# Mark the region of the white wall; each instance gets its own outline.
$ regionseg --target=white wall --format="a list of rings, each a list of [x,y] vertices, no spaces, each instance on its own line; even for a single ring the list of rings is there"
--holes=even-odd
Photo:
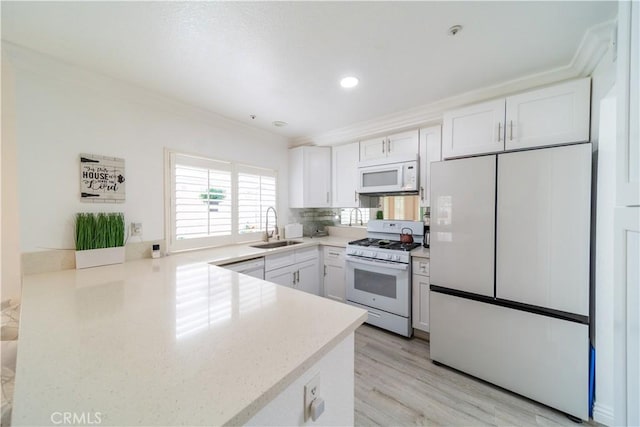
[[[616,79],[616,64],[613,58],[612,49],[609,49],[598,64],[592,75],[591,140],[593,144],[595,165],[594,174],[595,185],[594,212],[596,222],[592,232],[594,248],[592,261],[594,265],[592,302],[595,301],[595,320],[593,334],[596,352],[596,386],[593,418],[598,422],[607,425],[613,425],[613,254],[613,218],[612,203],[616,193],[611,190],[613,184],[615,169],[615,96],[612,90]]]
[[[78,211],[124,211],[127,222],[143,222],[144,241],[164,238],[164,148],[279,170],[279,204],[282,221],[286,222],[287,190],[287,139],[177,102],[134,86],[64,64],[45,56],[10,45],[3,45],[3,59],[12,61],[16,70],[16,129],[18,153],[18,175],[21,252],[28,252],[51,248],[73,248],[73,216]],[[122,204],[101,204],[81,203],[79,195],[79,153],[99,154],[124,158],[126,167],[126,202]]]
[[[596,398],[594,408],[594,420],[605,425],[613,425],[614,395],[613,381],[614,373],[613,367],[614,337],[613,305],[614,277],[613,259],[614,239],[613,232],[615,200],[615,191],[610,191],[615,185],[616,141],[616,98],[614,93],[601,101],[600,127],[598,155],[598,167],[596,235],[596,260],[595,283],[596,313],[595,329],[597,354],[596,361]]]
[[[14,89],[15,73],[10,63],[2,61],[2,133],[1,160],[1,220],[0,225],[2,238],[1,243],[1,281],[2,285],[1,300],[12,299],[19,299],[21,294],[21,275],[20,260],[18,194],[16,185],[18,172],[16,162],[16,156],[15,101],[15,93]]]

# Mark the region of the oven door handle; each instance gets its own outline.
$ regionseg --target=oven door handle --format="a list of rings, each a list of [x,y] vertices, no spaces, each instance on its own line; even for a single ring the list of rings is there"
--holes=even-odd
[[[348,262],[381,268],[389,268],[397,270],[406,270],[409,268],[409,264],[380,261],[366,260],[361,258],[349,256],[347,255],[346,259]]]

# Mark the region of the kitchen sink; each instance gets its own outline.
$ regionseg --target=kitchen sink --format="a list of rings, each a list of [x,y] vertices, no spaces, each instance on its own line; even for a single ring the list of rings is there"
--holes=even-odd
[[[250,246],[254,248],[265,249],[269,249],[282,247],[294,245],[302,243],[303,242],[287,240],[285,241],[278,241],[266,243],[251,245]]]

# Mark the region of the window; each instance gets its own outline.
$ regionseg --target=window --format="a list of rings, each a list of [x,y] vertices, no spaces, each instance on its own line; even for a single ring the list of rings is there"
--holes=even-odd
[[[340,209],[340,225],[356,225],[360,226],[360,214],[355,211],[351,208]],[[362,214],[362,219],[363,225],[366,225],[370,218],[370,209],[364,208],[359,209]],[[355,219],[357,214],[357,220]]]
[[[258,240],[264,229],[266,211],[269,206],[276,207],[276,171],[176,153],[169,153],[169,165],[171,173],[170,197],[170,250],[175,251],[247,241]]]
[[[259,231],[265,231],[264,228],[266,221],[266,211],[268,207],[276,205],[276,180],[275,176],[266,175],[254,170],[252,174],[250,168],[242,167],[243,172],[238,172],[238,201],[239,223],[239,233],[244,234]]]

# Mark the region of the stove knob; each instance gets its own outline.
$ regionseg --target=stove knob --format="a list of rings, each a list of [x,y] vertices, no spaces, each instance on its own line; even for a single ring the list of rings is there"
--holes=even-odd
[[[366,255],[368,257],[373,257],[371,258],[375,257],[375,253],[373,252],[367,252]]]
[[[388,259],[392,259],[392,255],[391,254],[387,254],[386,257]]]
[[[363,251],[361,250],[360,250],[356,252],[356,255],[361,255],[359,256],[363,255]]]
[[[400,260],[400,256],[398,255],[394,255],[393,258],[394,260],[398,261]]]

